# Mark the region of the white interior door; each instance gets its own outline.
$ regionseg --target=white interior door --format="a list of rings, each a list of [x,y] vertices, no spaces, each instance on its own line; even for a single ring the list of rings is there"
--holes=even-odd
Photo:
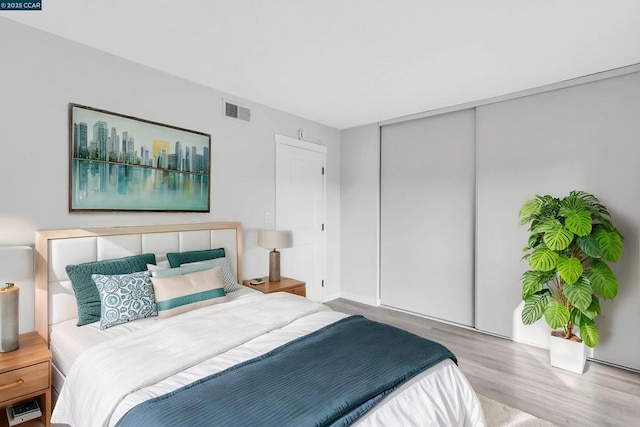
[[[326,147],[276,134],[276,230],[292,230],[293,234],[294,247],[281,250],[281,271],[284,276],[306,281],[306,294],[309,299],[322,302],[324,297],[323,287],[324,269],[324,204],[325,196],[324,167],[326,155]]]

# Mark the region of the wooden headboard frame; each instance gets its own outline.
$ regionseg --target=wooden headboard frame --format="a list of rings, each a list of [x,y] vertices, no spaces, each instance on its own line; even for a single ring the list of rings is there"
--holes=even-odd
[[[235,252],[237,257],[236,264],[236,273],[239,284],[241,283],[242,265],[242,226],[240,222],[215,222],[211,223],[203,223],[145,226],[134,226],[98,228],[50,230],[37,231],[35,238],[36,257],[35,262],[35,328],[39,335],[48,343],[49,335],[49,267],[51,243],[58,240],[79,238],[94,237],[120,236],[138,234],[166,233],[214,230],[235,230],[236,244]]]

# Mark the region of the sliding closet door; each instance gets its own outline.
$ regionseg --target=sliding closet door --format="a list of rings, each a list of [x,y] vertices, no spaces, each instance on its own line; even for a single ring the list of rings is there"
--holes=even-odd
[[[474,208],[475,176],[474,144],[475,138],[475,110],[464,110],[458,112],[384,126],[381,131],[381,301],[384,305],[466,325],[474,325]]]
[[[519,260],[528,235],[526,227],[518,227],[518,212],[524,202],[536,194],[563,197],[573,190],[582,190],[596,195],[608,208],[614,223],[625,237],[623,253],[618,263],[611,265],[619,283],[618,297],[612,302],[600,299],[603,315],[596,318],[601,339],[593,354],[595,359],[640,370],[640,340],[636,339],[640,322],[640,250],[639,246],[640,224],[640,144],[640,73],[636,73],[486,106],[478,108],[478,139],[477,296],[477,329],[510,337],[515,323],[521,321],[513,314],[521,300],[520,276],[527,268],[526,262]]]

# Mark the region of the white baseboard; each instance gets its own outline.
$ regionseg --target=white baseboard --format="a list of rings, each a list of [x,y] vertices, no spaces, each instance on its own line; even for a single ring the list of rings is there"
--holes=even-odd
[[[332,299],[341,298],[360,303],[376,307],[380,306],[377,300],[372,298],[363,297],[360,295],[349,293],[341,292]]]

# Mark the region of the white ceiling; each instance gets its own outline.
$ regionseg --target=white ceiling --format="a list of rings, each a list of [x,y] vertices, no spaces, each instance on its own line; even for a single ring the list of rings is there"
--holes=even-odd
[[[640,0],[221,0],[43,0],[42,12],[0,12],[2,16],[243,98],[341,129],[497,96],[633,64],[640,63]]]

